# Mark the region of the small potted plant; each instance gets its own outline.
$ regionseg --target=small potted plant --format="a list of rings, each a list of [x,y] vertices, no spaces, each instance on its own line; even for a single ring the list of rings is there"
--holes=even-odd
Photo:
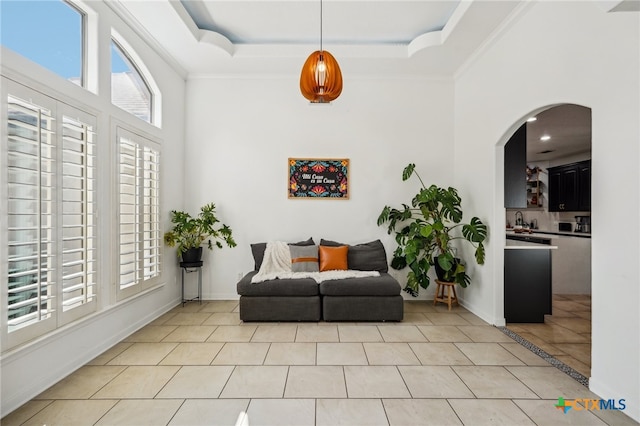
[[[386,205],[377,219],[378,226],[388,223],[388,234],[394,233],[398,246],[394,252],[391,267],[399,270],[409,266],[405,291],[416,297],[420,287],[427,289],[431,281],[427,273],[433,265],[440,281],[457,283],[465,288],[471,281],[462,262],[456,255],[455,248],[451,243],[456,240],[468,241],[475,249],[475,259],[478,264],[484,264],[485,251],[483,243],[487,236],[487,227],[476,216],[467,224],[461,223],[462,217],[461,200],[456,189],[450,187],[446,189],[433,185],[426,187],[421,178],[415,170],[415,164],[409,164],[403,171],[402,180],[406,181],[415,173],[423,186],[412,200],[411,206],[404,204],[401,210]]]
[[[237,246],[233,238],[231,228],[224,224],[221,224],[215,213],[215,204],[210,203],[201,207],[200,212],[197,217],[192,217],[190,214],[183,211],[171,210],[171,221],[174,225],[172,229],[164,234],[164,240],[167,245],[171,247],[177,246],[177,253],[184,263],[189,263],[200,262],[202,253],[202,245],[206,241],[209,249],[212,250],[214,245],[219,248],[223,248],[222,241],[230,248]]]

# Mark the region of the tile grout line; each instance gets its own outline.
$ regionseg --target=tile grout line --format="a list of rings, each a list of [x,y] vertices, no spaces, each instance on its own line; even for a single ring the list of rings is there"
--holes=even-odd
[[[182,403],[180,405],[173,414],[166,424],[166,425],[170,425],[171,423],[178,413],[186,403],[187,402],[187,398],[183,398],[185,399],[182,399]]]
[[[480,399],[476,393],[474,393],[470,386],[466,383],[457,371],[452,367],[456,367],[455,366],[449,365],[445,367],[448,367],[453,373],[469,391],[473,397],[473,399]],[[444,398],[447,399],[458,399],[456,398]],[[471,365],[474,366],[476,365]],[[454,411],[455,413],[455,408]]]
[[[462,419],[459,414],[452,405],[450,400],[455,398],[445,398],[445,400],[458,420],[459,420],[461,425],[464,425],[464,423],[462,420]],[[454,374],[458,374],[456,373],[454,372]]]
[[[571,367],[567,365],[540,348],[506,327],[500,327],[495,327],[521,345],[542,358],[550,364],[566,374],[587,388],[589,387],[589,379]]]

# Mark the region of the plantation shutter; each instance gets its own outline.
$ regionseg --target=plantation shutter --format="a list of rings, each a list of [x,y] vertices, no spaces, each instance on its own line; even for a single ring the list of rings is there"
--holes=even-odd
[[[143,156],[143,219],[142,223],[143,231],[143,249],[144,269],[143,276],[146,281],[159,275],[160,271],[160,253],[162,241],[160,226],[159,197],[159,156],[159,152],[145,146]]]
[[[118,132],[119,209],[118,213],[119,245],[119,271],[118,294],[119,298],[127,297],[149,287],[152,279],[160,275],[160,254],[162,239],[160,233],[159,192],[160,152],[152,146],[153,142],[120,128]]]
[[[8,278],[7,301],[8,329],[9,333],[30,325],[52,319],[55,311],[55,178],[55,120],[53,114],[54,104],[42,106],[47,100],[28,101],[9,95],[7,99],[7,216],[8,222],[7,243],[8,247],[7,272]]]
[[[122,136],[119,140],[119,242],[120,249],[119,258],[119,288],[123,289],[135,285],[139,280],[137,273],[139,238],[138,210],[139,194],[139,165],[140,159],[138,145]]]
[[[0,197],[6,204],[6,232],[0,233],[2,260],[1,269],[7,283],[2,292],[5,305],[2,336],[7,339],[6,348],[18,345],[96,310],[97,277],[96,169],[95,159],[96,117],[22,86],[3,79],[7,88],[6,101],[6,136],[2,141],[2,158],[6,163],[0,190]]]
[[[75,119],[65,114],[62,119],[61,174],[61,206],[62,214],[61,235],[62,245],[61,249],[62,265],[62,311],[66,312],[93,302],[96,297],[97,276],[96,199],[95,120],[92,116],[81,115],[79,111],[73,111]]]

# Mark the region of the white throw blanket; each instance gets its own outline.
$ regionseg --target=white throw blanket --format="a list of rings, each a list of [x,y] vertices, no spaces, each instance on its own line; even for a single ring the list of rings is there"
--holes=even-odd
[[[287,243],[279,241],[269,241],[267,244],[264,254],[263,261],[259,270],[259,274],[269,274],[283,272],[292,272],[291,261],[291,256],[289,246]]]
[[[277,279],[291,279],[312,278],[318,283],[329,280],[352,278],[375,277],[381,274],[377,271],[341,270],[335,270],[320,272],[292,272],[291,265],[291,257],[288,244],[283,242],[268,242],[265,251],[263,261],[257,274],[252,277],[251,282],[256,283]]]

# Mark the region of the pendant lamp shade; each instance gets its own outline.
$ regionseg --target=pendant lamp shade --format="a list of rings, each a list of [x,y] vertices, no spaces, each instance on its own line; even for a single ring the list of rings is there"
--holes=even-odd
[[[341,94],[343,84],[340,67],[334,57],[327,51],[320,50],[312,53],[307,59],[303,65],[300,79],[300,89],[304,97],[313,103],[327,103],[333,101]]]
[[[303,66],[300,79],[300,88],[302,95],[312,103],[328,103],[334,100],[341,94],[342,88],[342,77],[340,68],[334,57],[328,52],[323,50],[322,29],[323,10],[322,5],[322,0],[320,0],[320,49],[314,52],[308,57]]]

